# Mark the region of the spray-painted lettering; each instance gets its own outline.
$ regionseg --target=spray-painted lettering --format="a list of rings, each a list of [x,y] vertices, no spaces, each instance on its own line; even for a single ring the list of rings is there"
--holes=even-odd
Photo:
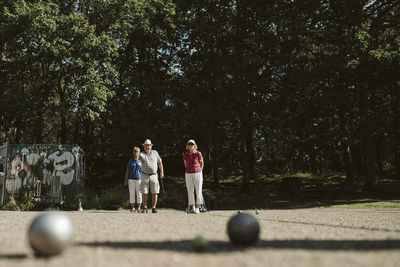
[[[17,152],[10,160],[11,164],[10,165],[9,177],[6,177],[6,183],[5,187],[8,193],[14,193],[19,190],[22,186],[33,186],[38,183],[38,179],[41,184],[46,184],[50,185],[50,196],[58,196],[60,193],[61,185],[69,185],[74,181],[79,184],[82,182],[82,178],[84,174],[84,170],[81,169],[79,148],[75,146],[69,149],[65,149],[62,145],[58,145],[58,149],[51,151],[52,145],[29,145],[15,152]]]

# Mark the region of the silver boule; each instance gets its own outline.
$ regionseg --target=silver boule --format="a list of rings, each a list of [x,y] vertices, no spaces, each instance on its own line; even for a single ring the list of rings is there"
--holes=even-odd
[[[42,214],[36,217],[31,224],[28,231],[29,242],[32,248],[36,253],[37,255],[44,256],[50,256],[60,254],[65,248],[69,246],[72,241],[73,235],[73,225],[71,221],[67,216],[60,212],[53,212],[55,211]]]

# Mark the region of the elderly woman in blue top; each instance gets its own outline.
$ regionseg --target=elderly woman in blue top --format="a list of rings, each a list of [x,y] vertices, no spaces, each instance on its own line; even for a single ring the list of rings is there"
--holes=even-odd
[[[129,189],[130,203],[132,207],[130,211],[137,211],[140,212],[141,210],[142,198],[142,194],[140,190],[141,180],[142,167],[142,163],[139,158],[140,150],[138,147],[134,147],[133,152],[133,156],[128,162],[126,170],[125,177],[124,185],[127,186],[129,185]],[[135,210],[135,201],[137,205],[137,209]],[[135,194],[136,196],[136,202],[135,199]]]

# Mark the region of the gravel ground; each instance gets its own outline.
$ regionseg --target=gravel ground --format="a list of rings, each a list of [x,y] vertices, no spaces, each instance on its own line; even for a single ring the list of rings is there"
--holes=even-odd
[[[248,266],[400,266],[400,209],[362,209],[358,210],[322,209],[311,209],[279,210],[263,210],[257,215],[252,211],[244,211],[252,214],[258,219],[261,228],[260,239],[256,246],[248,248],[236,247],[230,244],[226,231],[227,221],[238,211],[228,210],[221,210],[198,214],[187,214],[182,211],[170,210],[159,210],[158,214],[139,214],[126,211],[101,211],[65,212],[72,220],[75,230],[74,242],[60,255],[48,258],[36,258],[30,248],[27,239],[27,230],[31,222],[41,212],[22,212],[0,211],[0,236],[2,243],[0,250],[0,266],[156,266],[221,266],[225,267]],[[206,251],[200,253],[193,250],[191,241],[197,234],[201,234],[210,241]]]

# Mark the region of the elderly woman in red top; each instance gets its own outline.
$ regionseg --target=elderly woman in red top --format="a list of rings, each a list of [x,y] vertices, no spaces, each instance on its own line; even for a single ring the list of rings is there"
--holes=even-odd
[[[202,189],[203,179],[203,175],[202,171],[204,166],[203,158],[201,152],[197,150],[197,146],[194,140],[190,139],[187,143],[186,147],[188,151],[183,155],[184,164],[186,169],[185,174],[185,179],[187,188],[188,196],[188,202],[189,206],[188,213],[199,213],[199,206],[203,204]],[[194,197],[194,190],[196,190],[196,204]]]

